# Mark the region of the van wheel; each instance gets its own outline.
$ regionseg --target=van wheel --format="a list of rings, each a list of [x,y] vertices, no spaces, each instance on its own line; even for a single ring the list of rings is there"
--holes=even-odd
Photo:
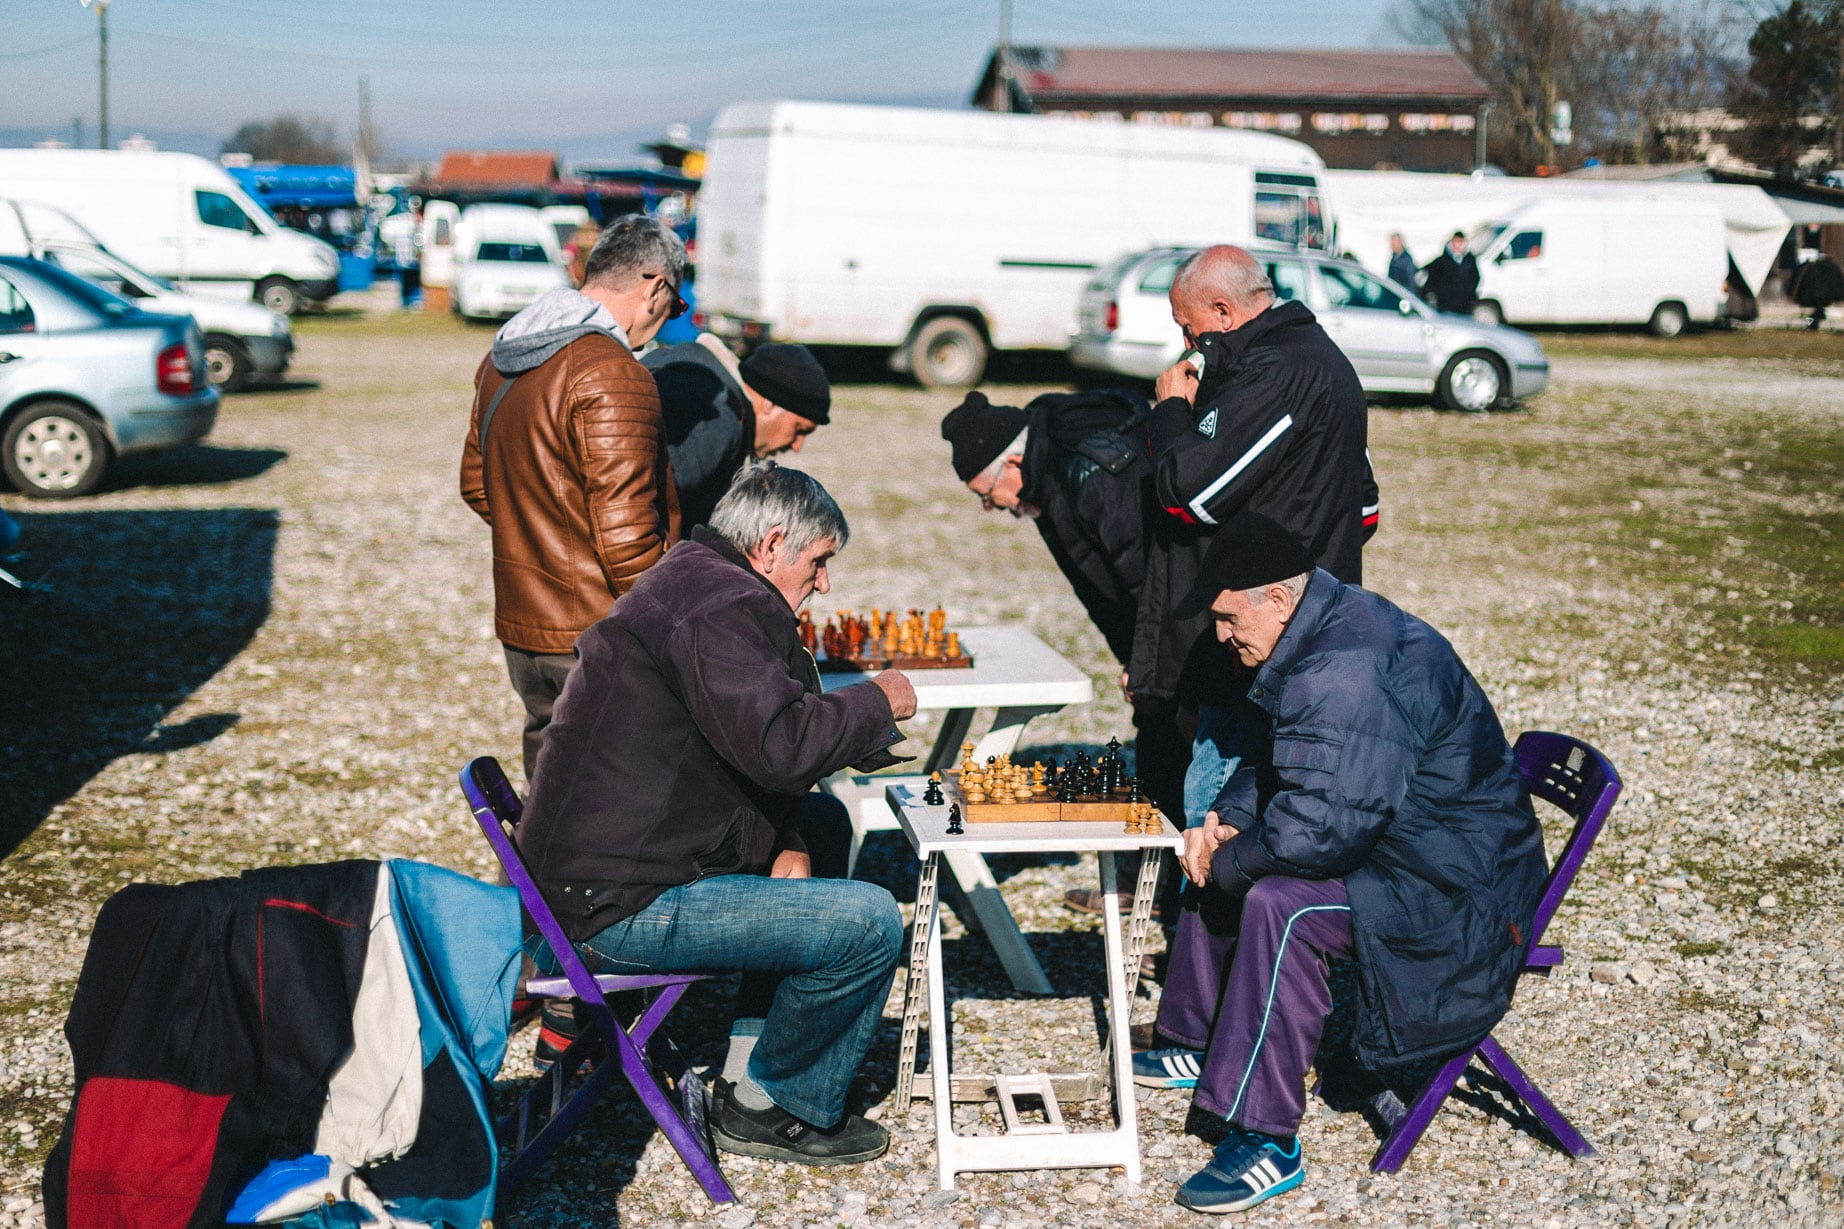
[[[1436,389],[1440,402],[1449,409],[1475,413],[1489,411],[1504,395],[1507,381],[1504,366],[1495,356],[1482,351],[1472,350],[1455,355],[1448,363],[1438,379]]]
[[[30,498],[51,499],[75,498],[95,490],[110,464],[110,445],[100,426],[80,406],[64,400],[39,402],[20,413],[6,429],[3,442],[3,467],[7,478],[20,491]]]
[[[253,368],[253,363],[246,349],[234,339],[220,335],[208,335],[205,339],[204,357],[209,383],[224,393],[240,392],[249,384]]]
[[[972,323],[959,317],[941,316],[930,320],[919,328],[910,344],[912,370],[919,383],[930,389],[954,389],[972,387],[984,373],[988,355],[987,343]]]
[[[285,278],[273,277],[264,280],[257,285],[256,300],[271,310],[285,316],[292,316],[300,310],[301,296],[295,283]]]
[[[1491,300],[1481,300],[1474,307],[1471,314],[1473,319],[1480,324],[1491,326],[1503,325],[1505,319],[1502,309],[1499,304]]]
[[[1680,336],[1688,326],[1687,310],[1679,303],[1663,303],[1658,305],[1651,317],[1648,326],[1649,331],[1656,337],[1669,338]]]

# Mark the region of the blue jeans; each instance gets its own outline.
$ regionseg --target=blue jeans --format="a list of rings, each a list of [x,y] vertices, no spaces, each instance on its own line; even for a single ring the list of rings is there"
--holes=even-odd
[[[1188,827],[1202,826],[1207,811],[1213,809],[1225,784],[1256,748],[1256,742],[1264,733],[1266,715],[1251,702],[1243,701],[1233,705],[1202,704],[1199,708],[1191,761],[1186,773],[1184,787],[1185,822]]]
[[[903,925],[895,900],[885,888],[859,881],[834,879],[775,879],[739,873],[706,879],[669,890],[640,913],[610,926],[578,946],[591,971],[611,973],[738,971],[780,974],[749,1063],[749,1075],[779,1107],[822,1129],[842,1120],[850,1083],[872,1046],[900,955]],[[738,1021],[738,1031],[750,1032],[752,1022]]]

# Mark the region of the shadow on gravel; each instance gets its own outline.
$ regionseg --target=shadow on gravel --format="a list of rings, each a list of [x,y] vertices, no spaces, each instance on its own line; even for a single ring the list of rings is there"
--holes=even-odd
[[[205,445],[193,445],[150,453],[133,454],[120,458],[103,484],[105,490],[192,485],[207,485],[249,480],[260,476],[288,457],[287,451],[269,448],[230,448]]]
[[[0,593],[0,791],[0,858],[10,854],[58,804],[70,797],[106,765],[125,752],[167,753],[210,741],[237,723],[237,713],[204,714],[167,726],[162,720],[241,651],[268,616],[278,513],[264,508],[200,510],[17,513],[38,591]]]

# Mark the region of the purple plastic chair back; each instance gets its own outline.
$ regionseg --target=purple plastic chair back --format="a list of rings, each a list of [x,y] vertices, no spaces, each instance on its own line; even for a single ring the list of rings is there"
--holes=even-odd
[[[1544,974],[1563,961],[1562,948],[1540,942],[1616,801],[1623,785],[1610,762],[1590,745],[1560,734],[1532,731],[1519,736],[1514,748],[1518,769],[1531,796],[1554,804],[1576,821],[1549,876],[1535,913],[1524,972]],[[1573,1157],[1591,1156],[1594,1150],[1493,1038],[1489,1037],[1446,1062],[1405,1111],[1391,1094],[1378,1107],[1390,1121],[1391,1130],[1370,1163],[1373,1171],[1393,1172],[1400,1167],[1475,1056],[1479,1057]]]
[[[502,1200],[527,1178],[612,1085],[615,1074],[622,1075],[713,1202],[725,1205],[736,1200],[718,1168],[703,1129],[704,1090],[694,1074],[682,1068],[667,1073],[677,1078],[682,1106],[676,1106],[661,1087],[660,1072],[675,1055],[660,1026],[690,985],[705,978],[703,974],[595,975],[583,963],[524,864],[513,837],[524,808],[496,759],[482,756],[467,763],[459,777],[473,815],[521,898],[522,906],[550,948],[564,974],[559,978],[533,978],[526,984],[529,997],[574,999],[586,1009],[589,1024],[500,1127],[511,1138],[514,1156],[501,1180]],[[621,991],[646,991],[654,997],[631,1028],[622,1028],[606,997]],[[567,1099],[564,1095],[575,1073],[598,1056],[593,1072]],[[536,1135],[530,1131],[539,1110],[549,1111]]]

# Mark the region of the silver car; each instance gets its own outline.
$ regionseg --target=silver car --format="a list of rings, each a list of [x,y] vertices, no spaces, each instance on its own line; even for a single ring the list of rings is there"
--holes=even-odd
[[[1532,397],[1546,388],[1549,365],[1536,339],[1521,331],[1435,311],[1404,288],[1345,259],[1273,245],[1248,244],[1244,247],[1264,263],[1278,299],[1303,301],[1350,360],[1366,392],[1432,395],[1448,408],[1477,412]],[[1167,297],[1178,266],[1197,249],[1168,247],[1133,253],[1104,266],[1083,290],[1070,358],[1079,367],[1151,379],[1178,360],[1184,345]]]
[[[116,455],[192,443],[206,435],[215,423],[220,396],[207,379],[201,333],[191,317],[142,312],[127,301],[53,264],[25,257],[0,257],[0,463],[9,482],[26,495],[41,498],[73,498],[96,488]]]

